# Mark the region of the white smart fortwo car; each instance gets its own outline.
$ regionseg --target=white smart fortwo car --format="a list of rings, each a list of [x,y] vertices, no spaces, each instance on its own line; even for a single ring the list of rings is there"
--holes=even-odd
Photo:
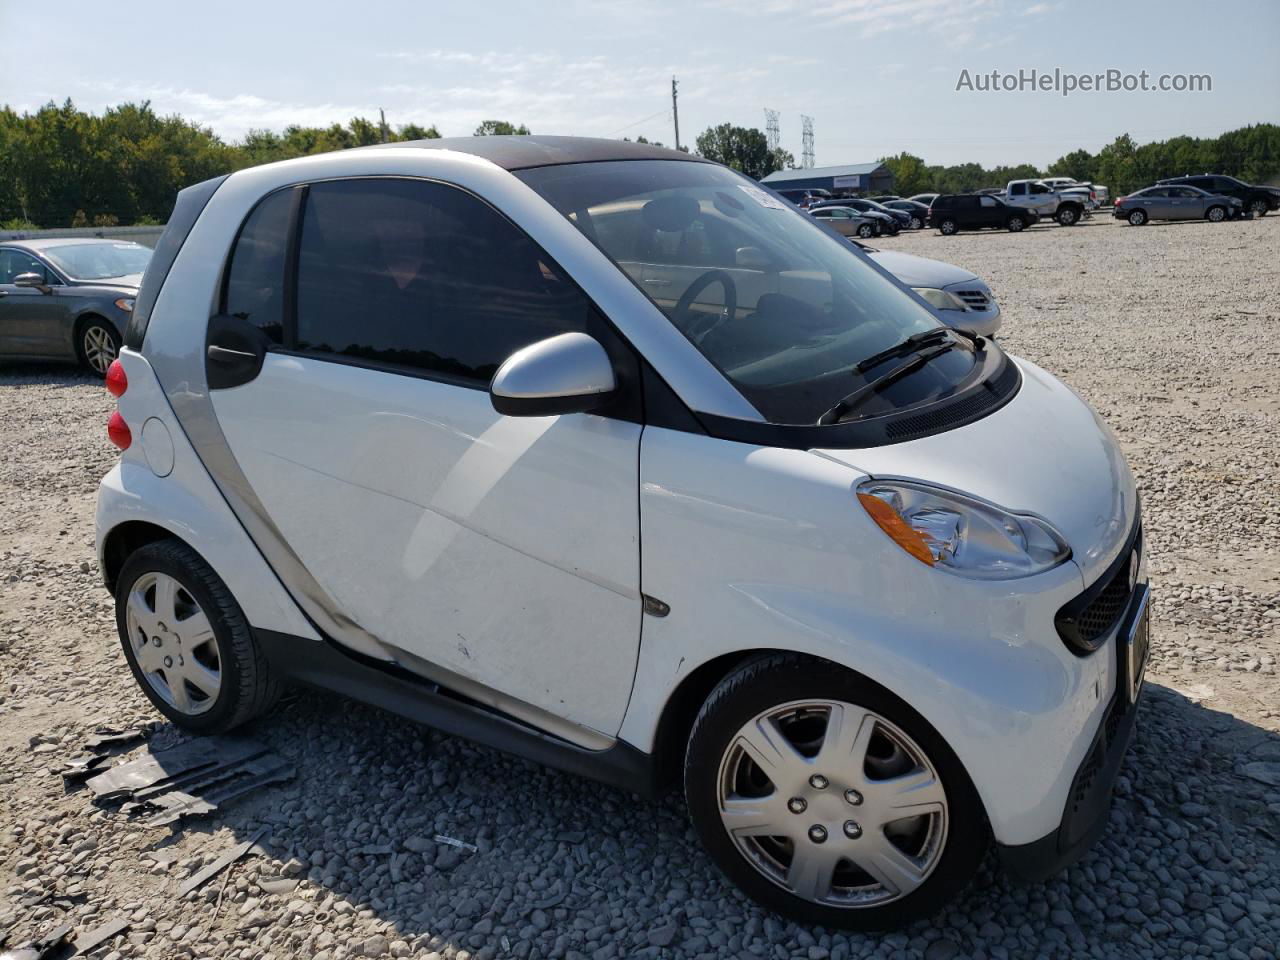
[[[123,651],[138,682],[164,716],[193,731],[226,731],[268,710],[285,681],[324,686],[447,731],[650,796],[680,775],[694,825],[717,865],[759,902],[802,921],[856,928],[886,928],[933,911],[966,885],[991,841],[1019,875],[1044,877],[1080,856],[1105,827],[1110,788],[1132,730],[1145,662],[1147,591],[1137,490],[1112,433],[1068,387],[989,340],[945,327],[931,305],[857,249],[743,176],[686,154],[613,140],[478,137],[353,150],[248,169],[183,190],[149,267],[109,387],[119,400],[108,431],[124,454],[101,484],[97,517],[100,564],[116,600]]]

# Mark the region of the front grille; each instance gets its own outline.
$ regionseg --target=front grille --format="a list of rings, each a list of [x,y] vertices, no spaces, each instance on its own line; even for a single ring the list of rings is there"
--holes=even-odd
[[[986,293],[980,290],[960,290],[955,292],[955,295],[961,299],[970,309],[981,311],[988,310],[990,301],[989,297]]]
[[[1131,548],[1125,551],[1118,562],[1104,575],[1106,579],[1099,591],[1097,583],[1078,598],[1062,608],[1055,619],[1060,636],[1077,652],[1090,652],[1098,647],[1103,639],[1121,618],[1129,607],[1133,592],[1130,576],[1131,565],[1140,562],[1142,539],[1140,530]]]

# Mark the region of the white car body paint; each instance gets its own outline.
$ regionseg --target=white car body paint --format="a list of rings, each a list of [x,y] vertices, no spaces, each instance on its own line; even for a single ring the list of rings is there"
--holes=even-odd
[[[315,640],[320,639],[239,523],[189,443],[145,357],[125,347],[118,356],[128,379],[127,391],[117,400],[117,408],[132,431],[133,441],[100,485],[96,513],[97,554],[101,567],[107,534],[123,523],[141,521],[160,526],[194,547],[228,586],[252,625]],[[174,452],[172,468],[161,478],[148,463],[140,433],[150,418],[158,418],[167,430]]]

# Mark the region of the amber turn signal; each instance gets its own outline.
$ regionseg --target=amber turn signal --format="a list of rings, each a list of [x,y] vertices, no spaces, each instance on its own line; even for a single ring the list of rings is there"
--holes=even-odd
[[[895,510],[892,506],[879,497],[870,494],[858,493],[858,498],[863,507],[881,529],[907,552],[922,562],[933,567],[936,562],[924,536],[909,526]]]

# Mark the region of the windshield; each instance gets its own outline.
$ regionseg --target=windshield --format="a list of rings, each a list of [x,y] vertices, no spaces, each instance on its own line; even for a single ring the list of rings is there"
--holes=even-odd
[[[81,244],[62,245],[44,250],[45,255],[57,266],[72,278],[79,280],[105,280],[143,273],[152,255],[152,249],[131,242],[89,242]]]
[[[933,314],[877,271],[853,244],[744,177],[716,164],[655,160],[570,164],[519,171],[518,175],[595,243],[771,423],[809,424],[868,379],[857,364],[915,334],[941,326]],[[887,390],[858,413],[866,416],[949,393],[972,368],[972,354],[951,350],[911,377],[910,394]]]

